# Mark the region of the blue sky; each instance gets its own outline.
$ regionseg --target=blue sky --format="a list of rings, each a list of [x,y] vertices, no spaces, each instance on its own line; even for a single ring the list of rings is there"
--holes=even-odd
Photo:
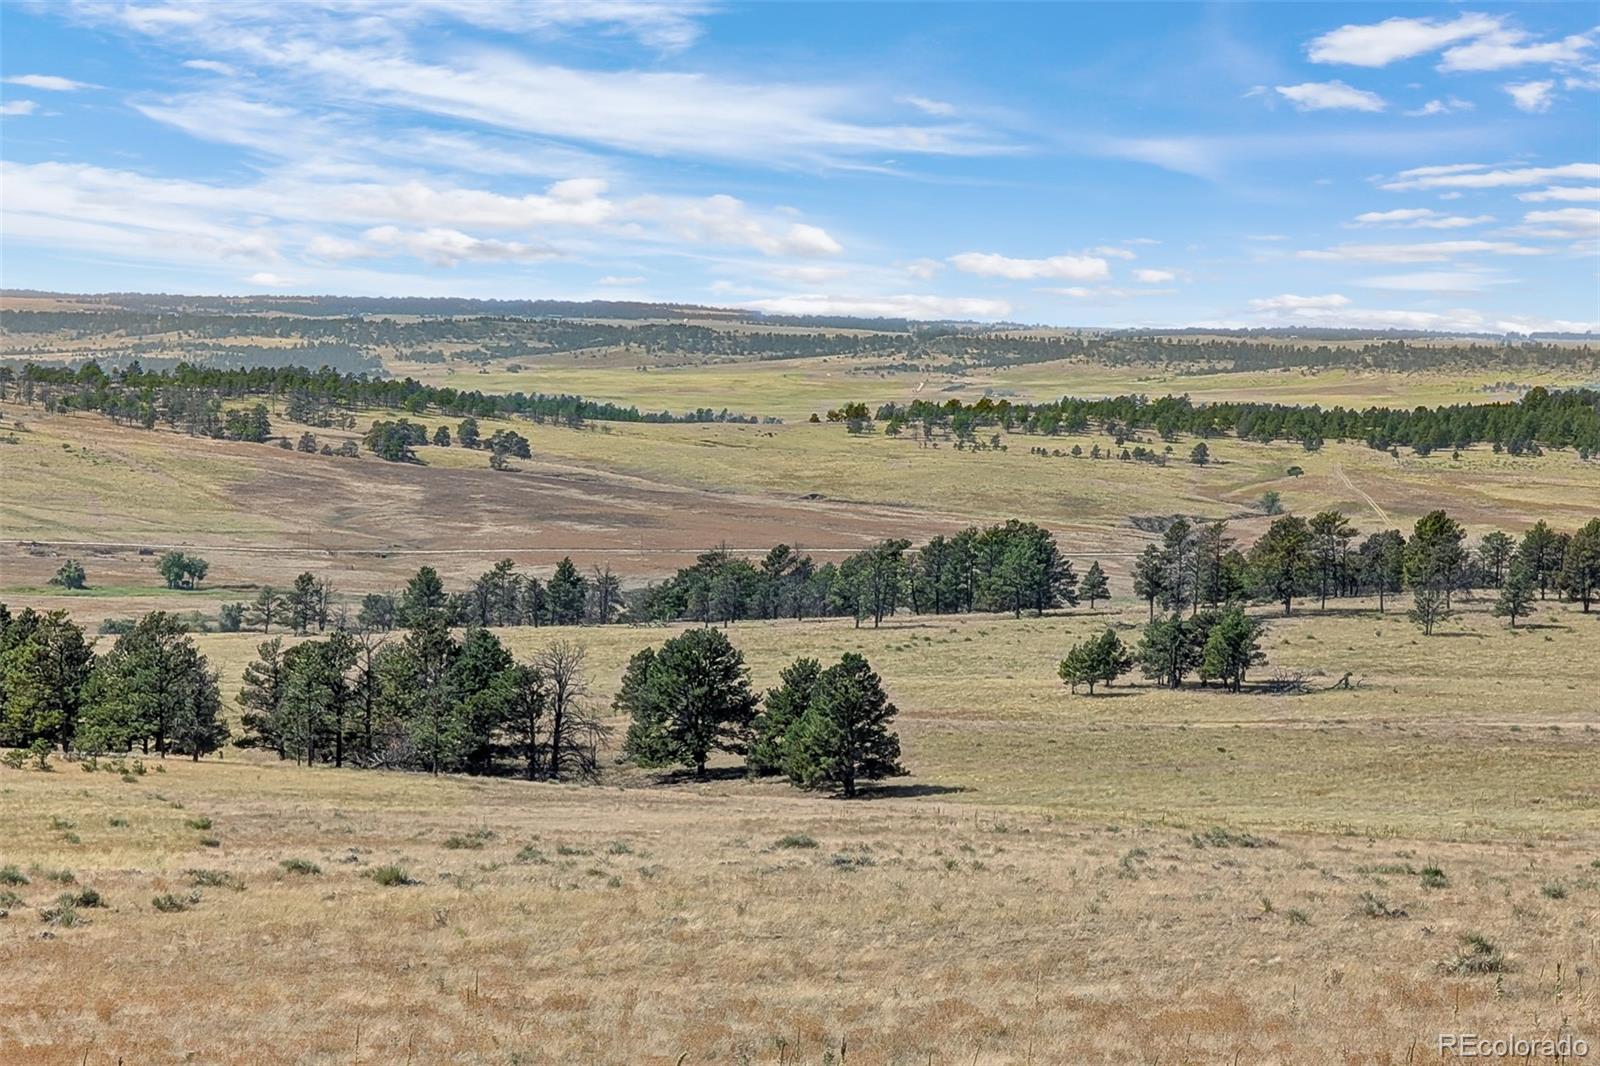
[[[643,0],[528,4],[443,0],[186,3],[163,0],[85,0],[2,5],[3,285],[74,291],[261,292],[674,300],[791,312],[997,319],[1082,325],[1287,324],[1490,330],[1600,329],[1600,33],[1596,5],[1160,4],[659,4]]]

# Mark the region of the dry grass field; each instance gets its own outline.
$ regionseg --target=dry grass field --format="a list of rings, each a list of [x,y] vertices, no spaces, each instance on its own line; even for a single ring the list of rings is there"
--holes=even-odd
[[[1600,623],[1551,604],[1515,636],[1474,607],[1432,641],[1364,610],[1274,623],[1267,642],[1273,664],[1307,670],[1317,691],[1297,698],[1119,686],[1103,697],[1067,696],[1052,666],[1067,642],[1105,622],[1132,626],[1139,612],[901,622],[874,632],[835,622],[738,624],[729,631],[763,684],[793,655],[866,651],[898,701],[909,776],[854,804],[733,777],[664,783],[606,760],[602,784],[556,785],[294,767],[232,752],[220,761],[146,760],[147,774],[0,771],[0,862],[22,875],[0,929],[0,1062],[963,1063],[1431,1062],[1439,1031],[1600,1038],[1596,927],[1600,920],[1600,752],[1591,681],[1575,663],[1600,661]],[[519,653],[561,634],[586,643],[597,701],[609,698],[627,654],[666,632],[615,627],[575,632],[505,631]],[[200,643],[233,685],[256,637],[211,635]],[[68,928],[45,919],[57,896],[92,888],[104,898]],[[1500,955],[1479,967],[1462,937],[1483,936]],[[394,865],[416,884],[380,885],[373,874]],[[1328,691],[1337,674],[1355,667],[1360,689]]]
[[[1548,600],[1515,632],[1471,598],[1432,636],[1364,599],[1268,619],[1266,668],[1305,676],[1301,696],[1121,684],[1094,697],[1068,695],[1054,668],[1069,646],[1109,624],[1136,640],[1146,609],[1129,599],[1128,561],[1150,539],[1130,519],[1176,513],[1226,519],[1243,543],[1265,527],[1255,503],[1271,489],[1297,514],[1338,506],[1364,531],[1400,526],[1444,506],[1472,531],[1578,526],[1600,507],[1600,466],[1560,451],[1521,460],[1473,447],[1457,458],[1212,440],[1213,465],[1191,466],[1182,440],[1169,466],[1035,456],[1030,447],[1109,446],[1108,437],[1004,438],[1005,450],[961,451],[803,422],[813,405],[914,395],[949,384],[848,373],[826,360],[640,371],[570,362],[491,387],[539,388],[676,408],[705,405],[783,414],[787,425],[605,425],[579,431],[519,423],[536,456],[494,473],[481,452],[423,448],[419,466],[355,461],[141,430],[5,405],[18,442],[0,446],[0,601],[67,610],[86,626],[155,609],[214,611],[307,569],[331,579],[342,600],[397,586],[425,562],[457,589],[501,556],[542,575],[564,554],[644,583],[717,543],[755,552],[783,540],[830,559],[888,535],[923,537],[1018,515],[1051,527],[1080,571],[1097,559],[1112,576],[1114,604],[1031,617],[897,617],[877,630],[841,620],[737,624],[728,631],[762,689],[795,657],[865,653],[897,702],[907,775],[852,803],[743,779],[727,760],[707,782],[655,778],[604,754],[599,782],[559,784],[301,768],[229,748],[220,761],[144,760],[144,772],[0,769],[0,1017],[0,1062],[817,1064],[1412,1063],[1435,1060],[1439,1032],[1581,1037],[1600,1050],[1600,616]],[[1052,363],[965,381],[950,395],[1148,392],[1395,405],[1475,399],[1492,378],[1297,373],[1161,379]],[[561,636],[583,643],[594,704],[607,708],[629,655],[682,627],[499,630],[520,658]],[[231,705],[260,634],[198,634]],[[157,588],[153,553],[172,545],[206,556],[212,575],[195,593]],[[45,585],[66,556],[83,559],[92,588],[69,594]],[[94,890],[105,905],[58,911],[57,897]],[[393,865],[412,883],[381,884],[374,873]]]

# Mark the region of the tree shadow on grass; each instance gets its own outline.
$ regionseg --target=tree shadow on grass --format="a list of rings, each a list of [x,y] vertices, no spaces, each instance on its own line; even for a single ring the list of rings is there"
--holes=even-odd
[[[855,799],[861,800],[908,798],[931,796],[945,796],[973,791],[965,786],[951,786],[928,783],[905,784],[877,783],[862,786]],[[837,798],[844,798],[842,794]]]

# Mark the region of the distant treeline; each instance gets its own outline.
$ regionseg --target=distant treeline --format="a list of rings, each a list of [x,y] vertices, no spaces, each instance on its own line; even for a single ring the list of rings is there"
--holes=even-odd
[[[755,417],[705,409],[682,414],[668,412],[642,413],[636,407],[586,400],[581,396],[515,393],[493,394],[426,385],[411,379],[377,379],[360,374],[342,374],[327,367],[314,371],[301,367],[262,367],[235,369],[181,364],[169,371],[150,371],[135,362],[111,375],[93,361],[74,368],[27,363],[19,374],[0,366],[0,395],[14,395],[26,404],[41,403],[49,409],[98,411],[152,427],[175,402],[192,403],[197,396],[217,400],[259,396],[302,397],[322,406],[365,407],[488,418],[524,417],[534,421],[578,425],[590,420],[630,422],[756,422]]]
[[[1474,342],[1422,343],[1429,335],[1391,333],[1378,340],[1352,331],[1298,331],[1290,338],[1262,332],[1202,338],[1157,333],[1025,331],[1008,326],[918,323],[902,319],[792,318],[626,303],[581,304],[537,301],[383,301],[312,298],[199,300],[142,297],[108,302],[103,310],[6,310],[0,320],[19,355],[55,353],[59,337],[123,340],[105,353],[107,361],[178,352],[191,361],[215,365],[281,365],[286,350],[317,353],[343,372],[370,369],[351,361],[383,354],[419,361],[518,359],[594,349],[638,351],[643,358],[661,355],[740,360],[790,359],[823,356],[876,356],[901,364],[1000,367],[1069,359],[1108,365],[1160,365],[1192,368],[1195,372],[1344,367],[1402,371],[1459,367],[1600,369],[1600,348],[1487,338]],[[210,347],[249,336],[302,342],[298,350],[245,345]],[[1358,345],[1332,343],[1351,338],[1367,341]],[[302,354],[299,364],[318,365]]]
[[[1294,440],[1314,449],[1327,440],[1360,440],[1377,449],[1408,446],[1423,452],[1489,442],[1517,453],[1535,444],[1576,448],[1584,458],[1600,453],[1600,391],[1581,389],[1552,391],[1536,386],[1519,401],[1403,410],[1375,407],[1365,409],[1238,402],[1195,403],[1187,396],[1151,398],[1133,395],[1097,400],[1066,398],[1050,403],[1032,404],[985,397],[969,405],[957,399],[883,404],[874,415],[893,435],[912,430],[950,432],[960,439],[971,439],[980,427],[1048,435],[1083,432],[1096,423],[1114,434],[1124,429],[1154,429],[1166,440],[1182,433],[1208,438],[1230,433],[1243,440]],[[865,404],[853,404],[829,413],[830,420],[861,423],[868,417]]]

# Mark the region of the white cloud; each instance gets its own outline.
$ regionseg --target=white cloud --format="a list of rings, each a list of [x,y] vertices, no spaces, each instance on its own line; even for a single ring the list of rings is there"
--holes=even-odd
[[[90,84],[59,76],[38,74],[27,74],[4,78],[5,82],[44,91],[69,92],[96,87]]]
[[[1432,209],[1421,208],[1366,212],[1357,216],[1353,225],[1395,228],[1453,229],[1482,224],[1495,221],[1492,215],[1466,216],[1446,215]]]
[[[1012,306],[1005,300],[908,294],[877,296],[844,296],[820,294],[797,294],[786,296],[744,301],[743,305],[772,314],[791,315],[826,315],[936,319],[968,319],[991,320],[1008,316]]]
[[[1571,207],[1549,210],[1529,211],[1524,216],[1524,224],[1514,231],[1525,235],[1561,239],[1579,239],[1600,237],[1600,209]]]
[[[440,266],[450,267],[465,261],[508,261],[556,258],[560,253],[548,246],[475,237],[454,229],[439,227],[422,230],[402,230],[394,226],[369,228],[362,236],[376,248],[404,253]]]
[[[993,253],[966,252],[949,257],[948,261],[958,270],[980,276],[1008,278],[1014,280],[1053,278],[1082,281],[1103,279],[1110,275],[1106,259],[1092,256],[1056,256],[1044,259],[1026,259],[1012,258]]]
[[[1431,99],[1417,109],[1406,111],[1405,115],[1412,117],[1425,117],[1474,110],[1476,106],[1470,101],[1453,96],[1442,99]]]
[[[1576,202],[1600,201],[1600,186],[1576,187],[1552,186],[1540,191],[1525,192],[1517,194],[1518,199],[1531,202],[1559,201]]]
[[[1445,261],[1457,255],[1486,254],[1523,256],[1541,254],[1541,250],[1509,242],[1463,240],[1412,244],[1345,244],[1324,250],[1303,250],[1296,253],[1298,258],[1313,260],[1388,262],[1398,263],[1429,262]]]
[[[1499,284],[1506,284],[1508,280],[1497,272],[1456,270],[1452,271],[1427,271],[1370,277],[1355,282],[1364,287],[1395,291],[1408,291],[1438,293],[1472,293],[1485,291],[1488,287]]]
[[[245,279],[249,284],[272,288],[282,287],[290,283],[286,279],[277,274],[271,272],[261,271],[250,275]]]
[[[1277,86],[1275,90],[1301,111],[1330,110],[1355,110],[1367,112],[1383,111],[1387,104],[1378,94],[1352,87],[1341,81],[1336,80],[1328,82],[1308,82],[1290,86]]]
[[[1415,168],[1402,172],[1380,186],[1384,189],[1394,191],[1448,188],[1479,189],[1539,184],[1555,181],[1600,179],[1600,163],[1571,163],[1562,166],[1491,169],[1482,164],[1461,164]]]
[[[237,72],[236,68],[229,64],[220,61],[205,59],[190,59],[181,63],[184,67],[230,77],[235,76]]]
[[[1502,87],[1510,95],[1515,106],[1520,110],[1530,113],[1540,113],[1548,110],[1553,102],[1554,82],[1549,80],[1507,84]]]
[[[942,271],[944,265],[935,259],[921,258],[905,264],[904,269],[909,276],[921,280],[927,280],[932,278]]]
[[[1136,253],[1124,247],[1114,246],[1097,246],[1087,249],[1091,254],[1108,258],[1115,258],[1125,260],[1133,260],[1137,258]]]
[[[283,4],[252,0],[161,8],[89,3],[76,10],[80,17],[114,21],[142,32],[199,46],[233,64],[269,68],[280,96],[296,89],[349,106],[397,107],[555,139],[655,155],[734,159],[766,165],[852,165],[856,157],[886,153],[971,155],[1009,150],[990,128],[928,115],[911,122],[867,120],[876,103],[875,91],[865,85],[748,80],[728,75],[670,70],[563,66],[520,51],[482,47],[457,49],[448,63],[419,59],[416,39],[429,36],[427,23],[448,19],[505,32],[590,25],[648,32],[664,43],[684,43],[682,34],[695,26],[676,10],[701,11],[700,6],[638,3],[553,3],[497,4],[418,0],[385,6],[382,18],[371,17],[365,5],[342,2]]]
[[[304,254],[325,263],[407,251],[440,266],[468,260],[541,258],[570,251],[550,242],[549,233],[592,242],[604,238],[626,241],[630,248],[657,248],[672,252],[703,244],[755,249],[766,256],[808,258],[837,254],[842,246],[822,228],[757,211],[733,197],[610,196],[606,181],[574,178],[549,185],[543,193],[513,196],[434,181],[339,181],[290,169],[238,186],[152,177],[80,164],[2,162],[5,192],[0,208],[7,236],[126,253],[148,246],[156,254],[189,245],[197,256]]]
[[[1494,32],[1501,27],[1501,19],[1492,16],[1468,13],[1448,21],[1437,19],[1391,18],[1375,24],[1361,25],[1346,25],[1315,38],[1308,44],[1308,59],[1318,63],[1336,63],[1379,68],[1395,61],[1427,53],[1457,42]]]
[[[1334,293],[1325,295],[1307,296],[1287,294],[1266,298],[1259,298],[1250,300],[1251,307],[1259,311],[1317,309],[1329,309],[1347,306],[1351,301],[1341,294]]]
[[[1589,34],[1569,36],[1559,41],[1528,43],[1530,36],[1525,31],[1505,29],[1484,36],[1474,41],[1450,48],[1444,54],[1438,69],[1445,72],[1492,71],[1533,64],[1567,64],[1579,62],[1594,42]]]
[[[954,105],[947,102],[915,95],[908,95],[899,98],[901,102],[909,105],[926,114],[941,117],[947,117],[955,114],[957,109]]]
[[[597,284],[610,287],[625,287],[638,285],[645,282],[646,278],[642,276],[629,276],[607,275],[598,279]]]
[[[1169,288],[1155,288],[1133,289],[1105,286],[1088,287],[1084,286],[1059,287],[1040,290],[1049,293],[1068,296],[1075,299],[1096,300],[1103,302],[1113,302],[1169,295],[1179,290]]]
[[[13,100],[0,104],[0,116],[26,116],[34,113],[37,108],[36,102],[29,100]]]
[[[1139,269],[1134,271],[1136,280],[1144,284],[1160,284],[1176,280],[1177,275],[1174,271],[1162,269]]]

